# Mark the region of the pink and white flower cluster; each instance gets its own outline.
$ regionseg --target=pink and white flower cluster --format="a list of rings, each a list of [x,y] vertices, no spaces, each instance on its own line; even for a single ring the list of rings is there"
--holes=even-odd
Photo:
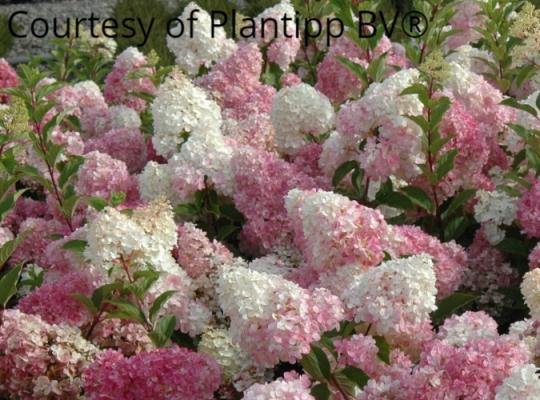
[[[326,44],[293,36],[300,24],[273,38],[266,28],[256,28],[252,39],[234,41],[222,27],[210,32],[211,14],[192,1],[178,17],[183,20],[199,9],[192,38],[171,36],[165,41],[176,62],[166,69],[134,47],[124,48],[102,72],[103,79],[77,79],[70,75],[29,79],[30,66],[19,72],[0,58],[0,88],[19,88],[0,99],[0,213],[0,399],[43,399],[314,400],[322,398],[334,400],[516,400],[540,398],[540,158],[540,93],[533,78],[539,69],[524,56],[510,70],[478,28],[488,23],[485,0],[453,1],[455,11],[433,19],[442,41],[404,42],[385,35],[363,47],[348,34]],[[525,30],[509,44],[532,48],[540,42],[540,12],[528,5],[506,15],[512,33],[520,22]],[[252,19],[295,17],[294,1],[281,0]],[[335,16],[336,2],[325,1],[315,11]],[[2,286],[17,272],[13,292]],[[494,16],[506,2],[495,0]]]

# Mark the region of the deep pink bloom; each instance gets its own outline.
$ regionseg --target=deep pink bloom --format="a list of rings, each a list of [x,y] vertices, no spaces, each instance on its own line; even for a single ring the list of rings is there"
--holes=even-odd
[[[149,352],[142,352],[130,358],[126,358],[119,352],[112,350],[107,350],[99,354],[96,360],[84,373],[84,387],[87,400],[103,400],[107,399],[128,400],[139,399],[172,400],[211,400],[220,383],[220,369],[217,363],[210,357],[202,353],[196,353],[185,348],[176,347],[164,348]]]
[[[17,72],[14,70],[4,58],[0,58],[0,88],[9,88],[17,86],[18,82]],[[0,104],[5,103],[9,100],[9,96],[0,93]]]

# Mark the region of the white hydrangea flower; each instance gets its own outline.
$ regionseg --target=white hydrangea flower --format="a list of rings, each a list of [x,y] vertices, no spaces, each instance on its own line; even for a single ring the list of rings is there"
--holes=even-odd
[[[188,74],[194,76],[198,73],[201,66],[210,67],[213,63],[229,57],[236,49],[236,45],[234,41],[226,37],[226,33],[222,27],[214,29],[214,36],[211,30],[212,23],[211,16],[203,9],[194,2],[190,2],[185,8],[179,19],[184,21],[184,28],[180,24],[172,29],[167,37],[167,46],[176,57],[176,63]],[[192,14],[197,19],[193,24],[193,31],[190,35],[189,28],[187,21]],[[183,35],[177,38],[173,37],[181,34],[181,29],[185,29]]]
[[[131,217],[113,208],[108,207],[88,224],[86,239],[87,245],[84,255],[98,269],[109,268],[114,261],[123,260],[130,263],[130,267],[144,267],[149,264],[158,271],[176,272],[179,268],[171,254],[171,252],[177,241],[176,226],[171,206],[164,199],[157,199],[147,206],[134,210]]]
[[[531,319],[527,319],[515,322],[510,326],[509,331],[509,336],[513,336],[525,343],[528,348],[531,355],[536,355],[537,351],[538,335],[537,329],[535,326],[535,320]]]
[[[109,108],[109,114],[111,129],[130,128],[137,129],[141,127],[142,123],[139,114],[134,110],[126,106],[122,105],[116,105]]]
[[[285,264],[279,257],[279,256],[274,254],[270,254],[263,257],[255,259],[249,263],[249,268],[255,271],[282,276],[284,276],[293,271],[293,268],[289,265]]]
[[[296,12],[289,0],[284,0],[271,7],[267,8],[254,19],[257,21],[256,26],[260,27],[264,19],[268,20],[273,19],[279,20],[285,16],[292,19],[296,16]],[[261,44],[268,43],[276,39],[294,36],[295,34],[295,24],[290,21],[286,26],[287,30],[282,29],[278,29],[276,36],[272,24],[266,25],[272,27],[270,28],[266,27],[263,38],[262,30],[258,29],[257,34],[256,41]]]
[[[101,90],[95,82],[90,80],[88,80],[79,82],[74,85],[74,89],[82,95],[83,97],[96,99],[103,102],[105,105],[105,100]],[[81,104],[81,107],[84,107],[84,104]]]
[[[536,400],[540,398],[540,380],[537,373],[537,367],[533,364],[528,364],[523,366],[514,368],[510,376],[505,379],[502,384],[496,388],[496,393],[495,400]]]
[[[154,258],[158,259],[162,253],[169,254],[176,244],[178,239],[177,228],[174,218],[174,214],[171,206],[169,202],[162,198],[158,198],[150,203],[146,206],[135,209],[132,215],[131,220],[138,224],[144,231],[148,239],[145,250],[145,254],[150,258]]]
[[[12,232],[7,228],[3,227],[0,227],[0,247],[7,242],[11,240],[13,240],[14,236]]]
[[[492,222],[498,225],[511,225],[515,219],[517,211],[516,198],[512,197],[505,192],[501,191],[490,191],[480,190],[477,194],[478,203],[474,207],[476,221],[480,223]]]
[[[234,151],[233,147],[229,145],[219,131],[215,132],[208,130],[205,135],[195,135],[191,137],[182,146],[180,152],[174,155],[169,161],[170,170],[182,171],[177,166],[187,165],[194,169],[207,176],[218,192],[228,196],[232,196],[234,192],[234,175],[231,164]]]
[[[127,48],[121,53],[117,57],[115,62],[116,64],[125,66],[125,68],[134,67],[140,65],[146,64],[146,59],[143,53],[135,47],[132,46]]]
[[[354,311],[355,321],[372,322],[380,334],[397,333],[399,326],[405,323],[413,325],[419,324],[430,318],[429,314],[436,309],[436,279],[431,258],[426,255],[416,255],[411,257],[388,261],[357,276],[346,292],[344,301],[350,309]]]
[[[229,382],[243,369],[246,364],[251,364],[250,356],[234,343],[227,329],[221,328],[212,328],[204,332],[198,345],[198,351],[209,355],[213,357],[221,367],[224,381]]]
[[[154,100],[151,107],[154,127],[153,144],[158,154],[168,158],[178,152],[181,146],[185,141],[187,136],[205,135],[209,132],[220,132],[222,121],[220,106],[208,97],[204,90],[193,85],[191,81],[181,74],[175,73],[160,86],[158,95]]]
[[[164,196],[170,200],[173,204],[177,203],[176,198],[170,186],[171,185],[169,173],[169,169],[167,164],[159,164],[154,161],[149,161],[146,165],[142,172],[137,176],[140,196],[145,201],[151,201],[159,197]]]
[[[479,74],[485,73],[489,71],[489,67],[481,60],[479,58],[483,59],[487,61],[493,62],[493,58],[491,54],[484,50],[473,47],[468,44],[455,48],[454,52],[450,53],[445,59],[449,62],[454,62],[460,65],[460,66],[473,72]]]
[[[270,319],[275,308],[274,305],[279,300],[275,298],[275,293],[284,292],[294,293],[298,287],[295,284],[284,279],[277,275],[268,274],[244,268],[237,268],[221,267],[218,283],[218,289],[220,305],[224,313],[234,319],[240,320],[261,319]]]
[[[127,257],[141,253],[144,245],[143,241],[146,236],[142,228],[128,217],[128,216],[113,208],[107,207],[92,221],[88,224],[86,240],[88,244],[84,253],[85,257],[92,263],[96,265],[106,265],[123,256]]]
[[[532,319],[540,320],[540,269],[534,269],[528,272],[524,275],[523,280],[521,284],[521,291],[525,300],[525,302],[529,308]]]
[[[480,190],[477,194],[478,201],[474,208],[476,221],[483,224],[486,237],[491,244],[495,245],[501,242],[505,238],[505,233],[501,226],[503,225],[510,226],[516,218],[517,210],[516,198],[512,197],[505,192],[501,191],[490,191]]]
[[[334,174],[337,168],[345,162],[354,159],[358,156],[358,145],[352,138],[337,131],[333,131],[327,139],[322,145],[322,151],[318,163],[319,166],[326,176],[333,177]]]
[[[275,140],[278,150],[285,154],[293,154],[305,145],[305,135],[309,133],[317,135],[327,132],[333,128],[335,120],[335,115],[334,110],[328,98],[308,84],[303,83],[294,86],[281,89],[274,98],[272,107],[271,118],[275,131]]]
[[[419,80],[420,74],[417,69],[410,68],[399,71],[383,81],[379,83],[372,83],[367,89],[362,99],[365,103],[371,107],[370,112],[374,113],[375,120],[384,119],[388,116],[397,117],[403,115],[421,115],[424,107],[416,95],[401,96],[401,93]],[[383,121],[375,124],[380,125]]]
[[[540,121],[533,116],[529,113],[525,111],[519,110],[517,115],[517,119],[516,124],[523,126],[529,129],[540,129]],[[527,105],[534,108],[538,112],[540,112],[536,105],[536,100],[540,94],[540,90],[533,92],[527,99],[521,101],[522,104]]]
[[[183,332],[188,333],[193,336],[198,335],[205,331],[208,327],[212,319],[212,314],[208,308],[203,304],[195,299],[195,287],[192,280],[182,268],[173,261],[175,269],[161,274],[158,280],[152,286],[149,291],[147,300],[149,305],[153,303],[158,296],[167,291],[173,290],[174,293],[161,309],[157,316],[170,315],[176,316],[176,327]]]
[[[494,339],[499,337],[497,322],[487,314],[483,312],[466,312],[461,315],[454,315],[447,319],[439,329],[437,337],[454,346],[462,346],[467,343],[479,339]]]

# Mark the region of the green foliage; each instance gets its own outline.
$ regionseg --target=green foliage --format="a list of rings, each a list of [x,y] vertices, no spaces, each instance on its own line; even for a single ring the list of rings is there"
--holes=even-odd
[[[236,208],[231,200],[223,196],[219,196],[215,190],[208,186],[207,188],[196,192],[194,198],[194,202],[177,205],[174,210],[177,216],[185,220],[191,221],[207,233],[210,240],[216,239],[222,241],[234,251],[238,252],[238,235],[244,222],[244,217]]]
[[[4,309],[11,298],[16,294],[18,281],[22,271],[22,265],[19,265],[11,269],[0,278],[0,309]]]
[[[81,294],[74,294],[73,298],[83,305],[93,317],[93,323],[84,336],[90,337],[96,325],[106,319],[118,319],[130,321],[140,324],[147,332],[149,337],[157,347],[162,347],[169,343],[175,331],[176,317],[167,315],[159,315],[167,301],[174,295],[175,291],[167,291],[158,296],[150,305],[147,296],[149,291],[159,278],[160,273],[151,269],[140,270],[132,274],[129,271],[130,267],[127,263],[124,267],[125,279],[117,279],[112,283],[106,284],[96,289],[90,298]]]
[[[437,305],[437,310],[432,313],[431,317],[434,325],[440,325],[447,318],[454,314],[459,310],[471,303],[479,297],[479,294],[469,293],[463,293],[457,292],[441,300]]]
[[[11,49],[13,45],[13,37],[9,31],[8,24],[8,16],[4,15],[5,14],[0,14],[0,38],[2,38],[0,41],[0,57],[4,57],[8,54]]]
[[[176,18],[178,13],[170,11],[162,0],[119,0],[114,8],[113,17],[119,21],[126,18],[140,18],[143,22],[144,26],[148,26],[154,18],[154,22],[151,34],[144,46],[140,46],[144,41],[144,35],[139,29],[133,38],[122,38],[122,34],[129,35],[132,33],[121,28],[116,32],[119,36],[117,40],[118,46],[118,53],[131,46],[137,47],[147,55],[153,49],[159,57],[161,65],[169,65],[174,64],[174,57],[167,47],[166,41],[167,27],[167,23],[171,18]]]

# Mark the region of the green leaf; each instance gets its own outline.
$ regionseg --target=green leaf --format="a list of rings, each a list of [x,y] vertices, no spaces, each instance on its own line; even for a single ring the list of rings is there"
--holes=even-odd
[[[17,284],[22,271],[23,265],[19,265],[9,270],[6,274],[4,274],[0,280],[0,307],[4,309],[11,297],[15,295],[17,291]]]
[[[413,202],[409,198],[409,197],[401,193],[397,192],[393,192],[381,199],[381,203],[392,207],[405,210],[411,210],[414,206]]]
[[[229,225],[222,226],[218,228],[217,237],[217,238],[220,242],[225,240],[234,233],[241,229],[237,226],[232,224],[227,224]]]
[[[335,380],[339,385],[339,387],[349,395],[351,396],[355,396],[358,391],[357,386],[358,388],[358,384],[352,380],[345,374],[343,370],[342,370],[335,372],[333,376]]]
[[[339,166],[336,170],[333,177],[332,181],[332,185],[335,187],[339,186],[339,185],[344,178],[352,171],[358,167],[358,163],[355,161],[347,161]]]
[[[119,282],[114,283],[106,284],[96,289],[93,294],[91,298],[93,303],[97,309],[101,308],[103,302],[110,299],[112,294],[116,290],[123,288],[123,283]]]
[[[382,336],[374,336],[373,338],[375,341],[378,348],[378,352],[377,354],[379,359],[385,363],[388,364],[390,363],[390,347],[388,343],[384,337]]]
[[[454,137],[453,135],[448,135],[444,137],[438,137],[432,141],[429,147],[429,150],[432,154],[437,155],[438,153],[447,143],[451,141]]]
[[[455,196],[446,211],[442,213],[441,219],[446,220],[456,212],[462,206],[476,195],[477,189],[470,189],[462,192]]]
[[[149,318],[151,322],[155,322],[154,321],[157,316],[159,312],[165,304],[176,292],[177,291],[171,290],[163,293],[156,298],[153,303],[149,311]]]
[[[91,206],[98,211],[101,211],[107,207],[107,201],[104,199],[100,197],[85,197],[84,200],[87,204]]]
[[[0,248],[0,268],[2,268],[22,241],[24,241],[31,231],[27,231],[21,232],[14,240],[10,240],[3,244]]]
[[[540,111],[540,92],[536,99],[536,105],[537,109],[539,109]]]
[[[176,325],[176,317],[171,315],[169,316],[164,316],[160,318],[153,330],[149,335],[156,347],[162,347],[166,345],[170,339],[175,329]]]
[[[436,170],[435,175],[437,182],[445,178],[448,173],[454,168],[455,159],[458,154],[458,149],[452,149],[442,155],[438,161]]]
[[[372,61],[369,65],[367,71],[369,77],[375,82],[381,81],[384,77],[385,67],[385,63],[388,53],[384,53],[379,57]]]
[[[324,378],[329,379],[331,375],[331,367],[328,359],[325,352],[320,348],[316,346],[312,346],[312,351],[314,354],[318,364],[320,370]]]
[[[194,204],[188,203],[190,204],[181,204],[177,205],[174,209],[175,214],[180,217],[192,217],[197,215],[199,211],[199,208]]]
[[[64,188],[69,181],[71,177],[77,173],[80,167],[84,162],[84,157],[76,156],[71,156],[69,161],[63,164],[59,163],[58,167],[60,174],[59,180],[58,181],[60,188]]]
[[[154,283],[159,279],[160,273],[156,271],[147,270],[145,271],[139,271],[134,274],[134,278],[135,282],[128,287],[128,288],[134,295],[140,299],[142,299]]]
[[[421,189],[413,186],[409,186],[401,189],[404,194],[415,204],[426,210],[431,213],[433,212],[433,204],[431,198]]]
[[[83,254],[84,251],[87,245],[87,242],[83,240],[72,240],[67,242],[63,245],[63,249],[66,250],[72,251],[76,253]]]
[[[9,193],[5,197],[0,203],[0,221],[2,221],[6,214],[15,206],[16,202],[16,201],[24,192],[28,190],[29,189],[23,189],[18,191]]]
[[[345,57],[341,56],[337,56],[336,59],[339,62],[347,68],[366,85],[370,82],[369,81],[368,74],[366,70],[363,66],[352,61]]]
[[[325,379],[321,371],[319,366],[318,361],[313,351],[305,355],[300,362],[303,368],[314,380],[319,381],[324,381]]]
[[[440,325],[447,318],[454,314],[458,310],[464,307],[475,300],[480,296],[476,294],[472,293],[457,292],[441,300],[437,305],[437,310],[432,313],[431,316],[432,320],[435,325]]]
[[[355,383],[355,385],[359,387],[361,389],[366,385],[369,379],[369,376],[362,370],[358,368],[351,366],[346,366],[341,372],[350,380]]]
[[[432,130],[436,129],[442,120],[445,113],[447,112],[451,105],[451,100],[447,97],[443,97],[438,99],[435,106],[432,108],[430,118],[429,125]]]
[[[471,224],[471,221],[465,216],[457,216],[457,217],[447,223],[447,224],[444,228],[444,241],[456,240],[460,238]]]
[[[511,254],[523,257],[523,258],[527,258],[529,254],[529,250],[527,246],[521,241],[517,239],[513,238],[506,238],[496,245],[497,249],[505,253]]]
[[[422,130],[425,134],[426,133],[429,131],[429,124],[427,120],[422,116],[419,116],[405,115],[405,117],[411,120],[417,124]]]
[[[520,103],[515,99],[513,98],[507,98],[499,104],[504,105],[518,109],[528,113],[534,116],[535,117],[537,117],[537,110],[533,107],[529,105]]]
[[[110,304],[116,307],[116,310],[108,314],[109,317],[123,319],[138,322],[142,324],[146,323],[146,318],[142,310],[136,305],[126,300],[119,299],[121,300],[107,300],[106,303]]]
[[[319,383],[311,388],[311,395],[317,400],[329,400],[331,395],[331,393],[326,383]]]
[[[126,198],[126,193],[122,192],[112,192],[110,198],[110,205],[115,208],[122,204]]]
[[[540,173],[540,157],[535,151],[530,148],[526,148],[526,155],[530,166],[538,173]]]
[[[97,314],[98,310],[92,300],[92,299],[82,294],[76,293],[71,295],[71,297],[78,301],[80,303],[93,315]]]
[[[429,95],[428,90],[424,85],[420,84],[415,84],[405,89],[401,92],[400,96],[411,95],[417,95],[419,99],[425,106],[429,106]]]

